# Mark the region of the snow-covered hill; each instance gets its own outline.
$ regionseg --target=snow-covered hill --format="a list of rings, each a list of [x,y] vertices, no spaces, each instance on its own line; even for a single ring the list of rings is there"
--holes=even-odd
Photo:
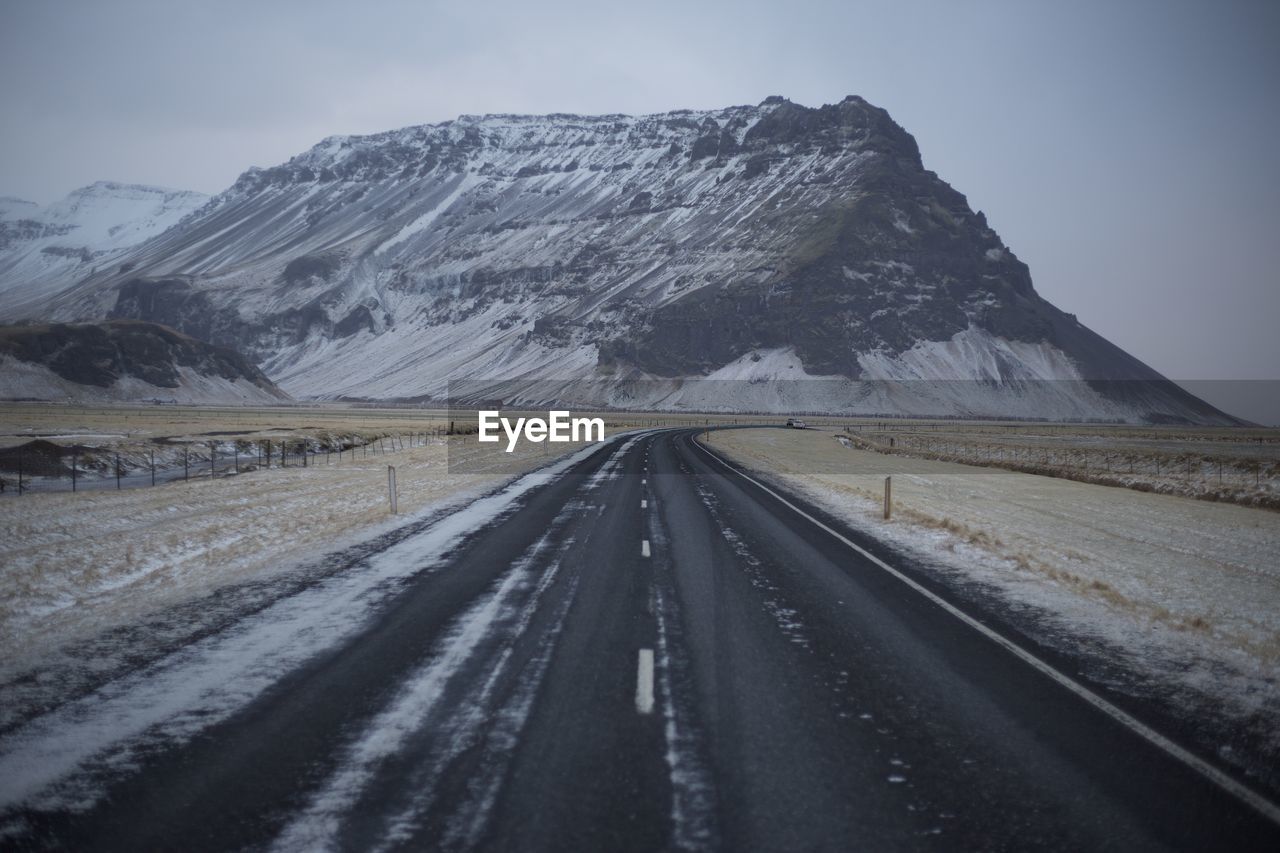
[[[620,405],[966,414],[1230,421],[1040,298],[1025,267],[959,193],[923,167],[915,140],[883,111],[853,96],[814,110],[774,97],[756,105],[645,116],[472,116],[369,136],[330,138],[279,167],[251,170],[202,209],[85,277],[34,299],[0,290],[0,317],[73,320],[116,316],[156,321],[246,353],[287,390],[298,396],[408,397],[445,394],[447,381],[463,379],[508,398]]]
[[[232,350],[204,343],[162,326],[138,321],[117,320],[103,323],[0,326],[0,399],[74,400],[79,402],[152,401],[183,403],[273,403],[289,400],[263,373]]]
[[[43,301],[52,293],[96,271],[107,269],[122,251],[161,233],[207,202],[209,197],[200,193],[102,181],[73,191],[65,198],[42,208],[31,202],[8,197],[0,198],[0,301],[6,316],[21,310],[21,306]]]

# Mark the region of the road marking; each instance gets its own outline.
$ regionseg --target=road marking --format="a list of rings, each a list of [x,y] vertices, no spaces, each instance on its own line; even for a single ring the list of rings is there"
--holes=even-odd
[[[642,557],[650,557],[650,545],[648,539],[643,539],[641,547],[641,553]]]
[[[654,701],[654,665],[652,649],[645,648],[639,650],[635,703],[637,711],[641,714],[648,714],[652,712]]]
[[[647,480],[646,478],[642,478],[642,485],[643,485],[647,484]]]
[[[647,500],[645,499],[641,499],[641,508],[643,509],[647,508]]]
[[[789,508],[938,606],[1056,682],[1099,710],[1251,807],[1275,823],[1280,824],[1280,807],[1137,719],[996,631],[975,619],[789,501],[777,492],[719,457],[695,441],[694,445],[719,464],[760,488]]]

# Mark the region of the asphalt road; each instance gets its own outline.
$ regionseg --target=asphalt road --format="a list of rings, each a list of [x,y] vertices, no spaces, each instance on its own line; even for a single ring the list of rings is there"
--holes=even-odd
[[[519,497],[430,560],[379,586],[375,613],[353,634],[314,651],[228,713],[201,724],[199,699],[235,685],[209,683],[185,706],[183,734],[157,715],[145,745],[75,769],[0,809],[0,846],[93,850],[366,849],[623,850],[1280,849],[1280,828],[1210,763],[1143,729],[1141,708],[1117,709],[1073,680],[1070,650],[1047,655],[1012,633],[996,614],[969,613],[929,576],[879,544],[725,466],[683,430],[616,440]],[[108,732],[129,692],[108,687],[97,705],[0,737],[0,772],[25,774],[62,748]]]

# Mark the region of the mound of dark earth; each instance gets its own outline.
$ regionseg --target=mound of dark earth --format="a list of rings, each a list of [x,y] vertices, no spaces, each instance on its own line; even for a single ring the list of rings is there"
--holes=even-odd
[[[0,448],[0,471],[15,473],[21,472],[26,476],[41,476],[64,477],[70,475],[71,468],[63,463],[63,458],[73,452],[73,448],[66,448],[43,439],[37,439],[10,447]]]

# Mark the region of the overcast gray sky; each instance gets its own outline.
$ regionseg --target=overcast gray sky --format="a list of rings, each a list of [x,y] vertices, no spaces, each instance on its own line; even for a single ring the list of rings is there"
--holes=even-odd
[[[279,163],[331,134],[371,132],[485,112],[651,112],[757,102],[774,93],[814,107],[856,92],[885,109],[918,139],[926,165],[962,192],[1031,268],[1037,288],[1050,300],[1169,376],[1182,379],[1280,379],[1280,164],[1280,3],[1273,0],[938,0],[722,2],[236,2],[0,0],[0,193],[48,202],[94,180],[111,179],[217,192],[249,166]]]

